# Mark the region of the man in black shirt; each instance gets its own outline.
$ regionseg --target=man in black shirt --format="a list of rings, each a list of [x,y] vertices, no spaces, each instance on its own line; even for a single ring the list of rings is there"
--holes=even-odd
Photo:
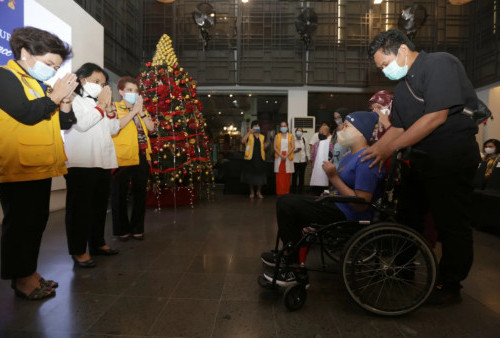
[[[369,56],[390,80],[400,80],[395,89],[392,114],[391,126],[380,140],[361,155],[366,160],[374,159],[371,165],[381,164],[397,149],[410,146],[422,152],[410,160],[411,168],[404,178],[404,190],[399,199],[399,213],[401,222],[422,230],[425,212],[430,211],[438,232],[439,240],[442,244],[442,257],[439,264],[438,286],[429,299],[430,304],[446,304],[460,302],[460,282],[466,278],[472,264],[473,250],[472,233],[469,211],[472,193],[472,180],[479,161],[479,149],[475,139],[477,128],[470,115],[464,112],[464,108],[472,110],[477,108],[477,97],[460,61],[451,54],[417,52],[413,44],[404,33],[392,29],[378,35],[369,46]]]

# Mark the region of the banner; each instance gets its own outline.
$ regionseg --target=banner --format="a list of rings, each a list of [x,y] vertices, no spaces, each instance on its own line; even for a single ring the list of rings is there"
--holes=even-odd
[[[3,65],[7,63],[7,61],[13,58],[12,52],[9,43],[11,34],[14,28],[20,27],[24,27],[24,0],[0,0],[0,65]]]

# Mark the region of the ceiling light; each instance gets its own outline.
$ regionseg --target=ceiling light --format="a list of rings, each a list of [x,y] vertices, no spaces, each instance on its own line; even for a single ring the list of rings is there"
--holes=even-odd
[[[253,94],[248,94],[249,97],[253,96],[251,95]]]
[[[239,114],[243,115],[245,113],[243,111]]]
[[[374,0],[374,4],[381,4],[383,1],[384,0]]]
[[[244,3],[248,3],[248,0],[241,0],[243,4]]]
[[[222,114],[219,110],[218,114],[221,115]]]
[[[211,94],[206,95],[210,98],[211,96]]]
[[[229,97],[233,97],[233,94],[229,94]]]
[[[273,102],[276,104],[279,102],[277,100]]]

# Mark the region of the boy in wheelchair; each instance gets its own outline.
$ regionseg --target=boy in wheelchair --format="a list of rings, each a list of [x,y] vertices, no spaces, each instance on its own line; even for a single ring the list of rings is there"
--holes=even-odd
[[[335,190],[342,196],[355,196],[360,197],[369,202],[376,200],[380,195],[381,185],[384,175],[377,167],[369,168],[369,164],[360,160],[359,156],[368,146],[378,122],[378,115],[374,112],[357,111],[346,116],[344,129],[338,133],[338,141],[342,146],[350,148],[350,152],[345,155],[337,168],[330,162],[325,161],[322,166]],[[367,204],[345,203],[334,203],[327,199],[316,199],[288,194],[279,197],[276,207],[277,213],[278,232],[284,246],[289,243],[295,245],[302,237],[304,228],[312,224],[325,225],[336,221],[349,220],[373,220],[373,211]],[[276,282],[279,286],[286,286],[294,283],[303,277],[299,268],[299,252],[295,250],[285,254],[283,258],[288,266],[297,267],[297,269],[288,269],[278,274]],[[277,255],[273,252],[264,252],[261,256],[263,263],[272,267],[276,265]],[[264,277],[269,281],[273,281],[273,274],[264,272]],[[310,232],[315,230],[309,228]]]

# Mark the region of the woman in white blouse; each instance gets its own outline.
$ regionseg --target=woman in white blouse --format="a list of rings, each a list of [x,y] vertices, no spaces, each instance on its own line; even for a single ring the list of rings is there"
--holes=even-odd
[[[75,95],[72,102],[73,108],[77,121],[71,129],[64,131],[65,149],[68,160],[66,164],[69,172],[66,176],[67,189],[66,208],[66,229],[69,252],[76,266],[87,268],[95,267],[95,263],[89,254],[96,255],[111,255],[119,253],[106,245],[104,238],[104,231],[111,175],[111,170],[118,167],[112,136],[120,130],[120,124],[112,108],[110,87],[106,85],[108,78],[107,74],[100,66],[87,62],[76,71],[79,85],[75,90]],[[87,244],[89,249],[87,253]]]
[[[288,124],[285,120],[280,123],[280,133],[278,133],[274,140],[275,160],[274,170],[276,174],[276,195],[282,195],[290,193],[291,174],[294,172],[294,161],[293,163],[295,144],[295,139],[292,134],[288,130]]]

